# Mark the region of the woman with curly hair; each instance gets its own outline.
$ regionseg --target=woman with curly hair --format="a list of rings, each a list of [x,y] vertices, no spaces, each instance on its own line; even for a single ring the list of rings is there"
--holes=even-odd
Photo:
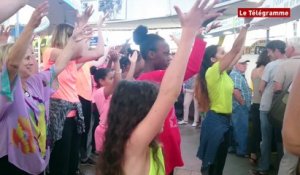
[[[182,25],[182,36],[177,53],[165,73],[158,93],[158,88],[154,85],[148,82],[132,82],[124,81],[119,84],[112,96],[108,117],[108,128],[107,128],[103,151],[100,155],[98,165],[98,174],[103,175],[161,175],[166,174],[164,166],[164,160],[160,145],[154,140],[162,130],[165,120],[180,92],[188,62],[188,57],[190,53],[194,39],[202,23],[207,19],[220,15],[211,11],[214,3],[207,6],[209,0],[204,0],[201,5],[201,0],[198,0],[193,7],[187,14],[183,14],[177,6],[176,10]]]

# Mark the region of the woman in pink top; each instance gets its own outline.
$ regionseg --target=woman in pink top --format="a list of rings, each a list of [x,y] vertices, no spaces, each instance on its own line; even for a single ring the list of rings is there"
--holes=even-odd
[[[93,75],[99,89],[95,91],[94,97],[100,116],[100,120],[99,124],[96,129],[95,134],[96,152],[101,152],[102,151],[102,147],[105,139],[105,132],[107,128],[107,116],[110,104],[111,96],[111,95],[119,81],[121,80],[121,72],[120,67],[119,56],[115,53],[110,53],[109,55],[111,60],[114,62],[114,73],[112,70],[105,68],[95,69],[97,68],[93,67],[92,72]],[[137,52],[134,52],[133,56],[129,59],[137,61]]]

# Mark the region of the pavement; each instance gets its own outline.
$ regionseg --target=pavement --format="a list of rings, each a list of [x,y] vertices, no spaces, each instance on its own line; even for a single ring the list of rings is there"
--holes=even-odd
[[[182,139],[182,154],[185,164],[183,167],[177,168],[175,170],[175,175],[201,175],[200,170],[201,165],[201,161],[196,157],[196,153],[199,145],[199,139],[200,129],[198,128],[194,128],[190,124],[181,126],[180,127]],[[225,166],[223,173],[223,175],[248,175],[249,170],[253,168],[250,164],[248,160],[249,159],[238,157],[233,154],[228,154]],[[95,175],[95,167],[91,166],[82,166],[81,168],[85,175]],[[275,171],[274,171],[269,174],[270,175],[275,175]]]

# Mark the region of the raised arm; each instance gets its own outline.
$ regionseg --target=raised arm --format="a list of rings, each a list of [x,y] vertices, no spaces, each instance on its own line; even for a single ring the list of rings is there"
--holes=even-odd
[[[199,72],[203,59],[203,58],[205,51],[206,43],[202,38],[198,37],[196,37],[192,50],[190,54],[189,60],[188,61],[188,65],[186,71],[184,75],[184,81],[189,79]]]
[[[61,52],[58,56],[58,60],[57,58],[55,62],[55,67],[56,75],[60,74],[68,64],[70,60],[74,58],[78,58],[81,54],[82,50],[80,42],[85,42],[89,39],[90,39],[92,32],[91,28],[88,26],[78,26],[76,27],[75,27],[74,31],[66,46]]]
[[[144,152],[148,147],[150,143],[156,136],[162,128],[165,119],[168,113],[178,96],[181,90],[181,86],[183,82],[185,70],[187,66],[188,61],[188,57],[197,31],[201,25],[204,20],[213,16],[218,16],[218,14],[211,12],[211,10],[216,1],[212,4],[207,7],[208,0],[204,0],[200,6],[201,0],[197,0],[193,7],[187,14],[183,14],[179,8],[175,7],[177,13],[181,22],[182,28],[182,34],[179,46],[176,54],[174,58],[169,66],[166,71],[161,84],[158,96],[154,104],[149,112],[145,118],[137,127],[133,132],[130,138],[129,142],[131,143],[129,149],[134,150],[136,155]]]
[[[282,134],[283,136],[283,142],[286,149],[290,152],[298,156],[300,156],[300,139],[299,135],[300,121],[300,115],[299,117],[300,111],[300,102],[299,104],[300,98],[300,69],[299,69],[297,74],[294,79],[287,104],[284,117]]]
[[[136,62],[137,62],[138,55],[137,51],[134,51],[133,53],[129,58],[131,65],[130,63],[130,68],[127,74],[126,79],[127,80],[132,80],[134,79],[134,75],[136,66]]]
[[[99,18],[98,27],[97,25],[98,33],[98,41],[97,45],[95,49],[89,49],[89,47],[86,43],[82,43],[84,44],[83,47],[84,49],[81,56],[82,56],[82,58],[76,61],[79,63],[82,63],[98,59],[104,55],[104,40],[102,32],[102,27],[104,22],[108,15],[108,14],[103,15],[105,16],[100,16]]]
[[[105,87],[104,89],[104,93],[105,97],[107,97],[112,94],[117,85],[121,79],[121,74],[120,63],[119,59],[120,57],[118,53],[114,50],[112,51],[110,51],[109,56],[110,54],[110,58],[114,64],[114,76],[113,85],[109,87]]]
[[[244,44],[243,42],[243,46],[239,52],[235,57],[230,64],[230,65],[227,70],[232,70],[233,68],[241,58],[244,52]]]
[[[241,30],[239,34],[235,41],[231,49],[220,61],[220,71],[222,72],[229,69],[233,62],[237,56],[241,51],[246,38],[247,31],[249,27],[249,24],[241,28]],[[238,60],[237,58],[236,63]]]
[[[34,29],[39,26],[40,23],[42,18],[47,15],[48,6],[48,2],[47,1],[39,5],[33,13],[29,21],[24,30],[20,36],[20,37],[13,46],[10,51],[7,58],[7,68],[9,76],[10,82],[12,82],[15,78],[16,77],[19,70],[19,67],[22,62],[23,59],[30,44],[33,34]]]
[[[0,24],[13,15],[20,9],[25,6],[28,2],[28,0],[1,0],[0,3]]]

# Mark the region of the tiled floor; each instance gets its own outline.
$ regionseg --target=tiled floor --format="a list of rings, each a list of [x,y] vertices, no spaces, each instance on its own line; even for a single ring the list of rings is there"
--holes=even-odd
[[[175,171],[175,175],[201,175],[200,171],[201,161],[195,157],[196,153],[199,143],[199,138],[200,128],[196,129],[192,127],[190,126],[192,125],[185,125],[180,127],[181,131],[182,141],[182,155],[185,163],[184,167],[177,168]],[[248,175],[248,171],[252,168],[249,163],[247,159],[238,157],[234,155],[228,154],[223,175]],[[95,175],[95,172],[94,167],[88,166],[83,166],[82,169],[85,173],[87,175]],[[273,173],[269,175],[275,175],[274,171]]]

